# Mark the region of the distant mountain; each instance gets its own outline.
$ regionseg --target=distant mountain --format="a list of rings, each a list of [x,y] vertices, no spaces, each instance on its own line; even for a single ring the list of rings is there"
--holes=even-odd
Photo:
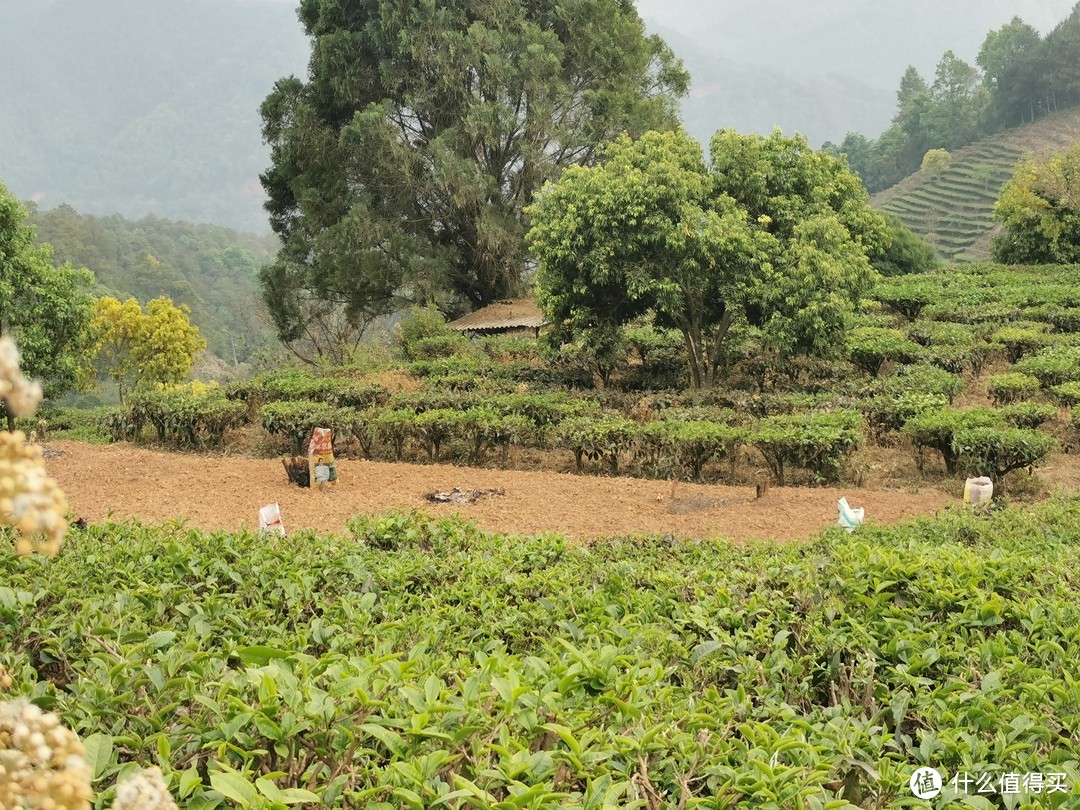
[[[997,229],[992,217],[993,208],[1002,187],[1011,177],[1016,164],[1026,154],[1040,155],[1064,151],[1080,143],[1080,112],[1073,110],[1046,117],[1028,126],[1008,130],[955,151],[948,169],[937,176],[920,172],[871,198],[872,205],[897,216],[912,230],[933,246],[942,257],[950,260],[973,261],[989,259],[992,238]]]
[[[864,84],[854,78],[830,77],[796,77],[777,68],[740,65],[725,57],[722,52],[705,49],[690,38],[672,29],[654,26],[684,62],[692,77],[691,92],[681,105],[686,129],[705,145],[717,130],[727,128],[766,134],[779,126],[786,134],[803,133],[814,147],[852,130],[873,131],[884,129],[890,121],[895,105],[894,95]]]
[[[987,34],[1017,15],[1045,33],[1068,14],[1076,0],[907,0],[895,3],[835,0],[638,0],[639,11],[651,26],[681,34],[674,50],[690,64],[701,63],[700,53],[712,56],[714,71],[726,77],[729,87],[714,92],[716,79],[700,70],[692,73],[696,93],[721,94],[714,102],[702,102],[699,94],[683,104],[688,122],[727,118],[737,127],[761,131],[774,125],[805,133],[815,146],[828,139],[838,143],[849,130],[874,138],[887,127],[894,107],[900,78],[907,65],[915,65],[931,82],[937,62],[949,48],[971,64]]]
[[[0,72],[9,79],[0,83],[0,175],[15,194],[48,207],[67,202],[82,211],[138,217],[151,213],[172,218],[217,223],[248,231],[268,232],[258,175],[269,163],[268,150],[261,144],[259,105],[278,79],[291,73],[304,74],[310,48],[296,17],[294,2],[256,0],[6,0],[0,4]]]

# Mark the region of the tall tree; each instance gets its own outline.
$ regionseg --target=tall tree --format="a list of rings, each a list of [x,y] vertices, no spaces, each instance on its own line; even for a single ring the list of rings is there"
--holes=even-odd
[[[987,91],[981,84],[979,71],[950,50],[945,52],[936,69],[935,79],[930,89],[933,104],[928,117],[932,135],[929,147],[952,149],[968,144],[982,133],[988,104]]]
[[[272,226],[285,243],[277,264],[263,273],[264,292],[283,339],[299,339],[311,301],[331,302],[354,323],[400,306],[399,296],[478,306],[517,292],[526,263],[524,209],[537,189],[568,166],[591,160],[598,143],[625,131],[635,134],[675,125],[675,100],[687,90],[688,76],[661,39],[648,36],[631,0],[432,0],[404,3],[393,0],[302,0],[299,17],[313,42],[309,81],[282,79],[263,105],[264,135],[272,149],[272,166],[263,176]]]
[[[743,136],[730,131],[718,133],[712,143],[712,171],[707,169],[699,145],[681,132],[649,133],[636,141],[624,136],[605,149],[597,166],[570,168],[559,181],[543,190],[531,210],[530,244],[538,264],[537,284],[541,302],[555,326],[554,340],[570,340],[576,335],[606,335],[617,326],[648,313],[659,327],[680,329],[688,351],[691,378],[695,387],[712,386],[722,365],[724,342],[734,324],[749,322],[762,328],[777,347],[788,353],[824,352],[843,338],[846,315],[873,275],[866,256],[887,240],[883,219],[869,208],[862,183],[838,159],[811,151],[803,138]]]
[[[1043,43],[1038,31],[1015,16],[1011,21],[996,30],[989,32],[980,49],[976,62],[984,73],[984,81],[990,92],[993,116],[996,123],[1006,126],[1033,120],[1040,92],[1041,76],[1039,56],[1043,48]]]
[[[34,229],[26,223],[27,211],[0,181],[0,336],[9,335],[14,338],[22,357],[22,367],[27,376],[44,382],[47,396],[57,396],[71,389],[87,378],[89,366],[85,353],[92,301],[89,288],[93,281],[92,273],[68,264],[58,267],[53,265],[51,248],[47,245],[37,246]],[[10,430],[13,422],[5,406],[2,411]]]
[[[1080,2],[1078,2],[1068,17],[1052,30],[1045,39],[1045,52],[1042,62],[1046,75],[1042,104],[1046,112],[1080,104]]]

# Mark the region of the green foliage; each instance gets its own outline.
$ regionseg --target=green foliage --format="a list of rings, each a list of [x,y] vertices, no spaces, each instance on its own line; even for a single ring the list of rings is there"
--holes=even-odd
[[[884,218],[889,232],[889,244],[870,256],[870,263],[881,276],[888,277],[899,276],[930,271],[938,267],[940,263],[932,247],[907,227],[899,218],[892,214],[886,214]]]
[[[154,427],[158,441],[169,443],[175,446],[200,449],[212,446],[219,447],[223,444],[226,432],[246,423],[247,409],[243,403],[228,399],[223,389],[198,383],[183,386],[161,387],[136,391],[127,400],[131,424],[138,426],[148,424]]]
[[[693,387],[711,387],[724,358],[722,346],[733,325],[753,324],[782,354],[827,354],[841,342],[850,314],[874,274],[866,257],[888,243],[885,223],[867,204],[865,190],[839,160],[810,150],[804,138],[786,138],[778,131],[766,138],[722,131],[712,139],[707,169],[698,144],[681,132],[649,133],[635,141],[625,136],[606,147],[597,166],[570,168],[557,183],[543,190],[530,210],[532,226],[527,238],[538,264],[537,283],[541,303],[555,327],[552,340],[571,343],[577,335],[607,337],[620,326],[650,313],[657,326],[683,332]]]
[[[461,411],[454,409],[433,409],[417,414],[413,422],[413,427],[416,437],[423,442],[428,452],[429,460],[437,462],[440,458],[440,451],[443,444],[460,434],[462,427],[463,415]]]
[[[998,408],[998,413],[1004,422],[1019,428],[1035,429],[1054,419],[1057,415],[1057,408],[1052,405],[1044,403],[1022,402]]]
[[[232,398],[242,400],[256,408],[269,402],[304,400],[311,400],[337,406],[367,409],[384,405],[389,401],[390,393],[384,386],[370,383],[357,383],[347,378],[316,375],[298,368],[286,368],[280,371],[263,373],[229,386],[228,395]]]
[[[686,371],[688,367],[685,340],[677,330],[660,330],[645,326],[625,329],[626,344],[632,356],[636,356],[637,363],[632,363],[626,374],[622,384],[622,388],[633,390],[647,389],[651,390],[683,388],[687,386]]]
[[[1080,263],[1080,146],[1066,152],[1042,159],[1028,158],[1017,167],[1013,178],[1004,188],[994,210],[995,220],[1002,225],[1003,231],[994,241],[994,256],[996,260],[1009,264]]]
[[[393,447],[395,459],[400,461],[403,455],[405,443],[415,436],[415,426],[417,415],[415,411],[404,409],[393,409],[382,411],[372,421],[372,426],[379,441]]]
[[[435,347],[468,347],[468,340],[448,327],[442,313],[434,307],[412,307],[404,318],[396,326],[394,330],[395,341],[401,355],[406,361],[425,360],[451,356],[455,351],[439,353]],[[427,352],[419,348],[428,341],[435,341]]]
[[[947,472],[951,475],[956,474],[958,469],[957,445],[954,440],[958,432],[985,428],[1000,429],[1000,417],[992,409],[986,408],[956,409],[944,408],[939,410],[926,411],[911,418],[903,428],[903,432],[910,437],[915,447],[921,449],[928,448],[938,451],[942,456]]]
[[[309,0],[301,5],[300,20],[314,44],[306,82],[293,77],[280,80],[262,106],[263,134],[271,149],[272,167],[262,175],[272,226],[284,243],[276,263],[263,273],[264,296],[283,340],[294,341],[310,321],[302,310],[304,302],[319,302],[354,325],[400,309],[403,302],[443,300],[475,307],[509,297],[522,288],[526,262],[524,209],[538,189],[569,166],[592,161],[597,145],[625,131],[635,135],[675,124],[675,100],[686,91],[688,76],[659,36],[648,36],[634,5],[612,0],[549,8],[520,0],[487,6],[429,4],[406,9],[384,4],[361,5],[345,13],[337,0]]]
[[[364,807],[495,806],[511,795],[520,807],[544,810],[635,806],[642,760],[648,763],[649,790],[696,805],[849,808],[910,802],[911,768],[928,761],[947,772],[977,772],[989,762],[1008,772],[1064,772],[1073,793],[1045,797],[1044,807],[1069,808],[1080,783],[1076,730],[1080,693],[1067,673],[1080,655],[1080,600],[1070,574],[1080,567],[1075,537],[1080,503],[1073,499],[975,517],[958,511],[899,527],[832,531],[809,543],[674,543],[667,537],[576,544],[554,537],[523,539],[487,535],[464,523],[408,515],[356,519],[347,538],[302,534],[284,545],[253,536],[124,525],[95,526],[75,534],[61,556],[47,563],[0,550],[0,662],[14,675],[14,692],[58,712],[83,738],[105,739],[98,785],[107,798],[129,763],[160,766],[182,806],[213,808],[286,790],[310,805]]]
[[[932,365],[917,364],[901,367],[895,376],[882,380],[877,389],[889,396],[897,397],[905,393],[914,392],[943,396],[950,402],[963,391],[965,384],[963,378]]]
[[[906,331],[910,338],[924,347],[961,346],[967,347],[976,343],[976,337],[972,328],[965,324],[925,320],[919,320],[909,324]]]
[[[951,155],[946,149],[931,149],[926,152],[921,161],[920,170],[928,175],[933,176],[943,173],[949,166],[951,162]]]
[[[985,136],[1080,103],[1080,77],[1059,65],[1075,64],[1080,54],[1080,12],[1074,8],[1068,18],[1042,39],[1037,30],[1017,17],[999,29],[988,33],[976,60],[982,72],[958,58],[953,51],[946,51],[937,66],[931,85],[912,67],[908,67],[899,84],[897,111],[891,127],[873,142],[851,132],[834,152],[845,155],[873,192],[890,187],[922,167],[925,174],[937,176],[948,168],[948,149],[956,149]]]
[[[606,323],[599,326],[588,326],[584,327],[566,326],[552,330],[542,340],[542,352],[553,366],[578,368],[586,372],[590,384],[597,378],[601,387],[607,386],[613,374],[624,370],[627,362],[627,344],[621,330],[614,323]]]
[[[861,423],[861,415],[852,411],[806,413],[768,417],[755,425],[746,440],[760,451],[776,484],[784,487],[787,483],[787,471],[794,466],[804,468],[809,472],[811,483],[837,481],[843,463],[849,453],[855,449],[859,442],[858,428]]]
[[[0,181],[0,335],[10,335],[19,347],[22,371],[29,377],[44,382],[48,396],[58,396],[87,381],[89,368],[87,359],[88,335],[92,303],[88,288],[94,278],[88,271],[76,269],[69,263],[54,267],[52,249],[47,245],[35,246],[35,230],[27,223],[25,210]]]
[[[938,291],[932,280],[920,275],[904,278],[887,279],[876,286],[873,292],[873,297],[909,320],[918,318],[923,308],[938,299],[936,295]]]
[[[39,409],[32,418],[16,419],[16,428],[29,435],[36,430],[41,422],[45,422],[45,435],[41,438],[43,442],[58,439],[81,442],[89,444],[107,444],[112,438],[106,427],[106,420],[118,410],[106,407],[84,408],[47,406]]]
[[[735,458],[746,436],[746,430],[710,421],[683,419],[665,419],[643,425],[641,432],[641,442],[651,446],[666,474],[689,478],[696,481],[701,480],[704,465],[712,460],[731,459]]]
[[[989,381],[988,392],[996,405],[1006,405],[1032,398],[1040,392],[1041,385],[1038,379],[1030,375],[1018,372],[1009,372],[992,376]]]
[[[1056,345],[1045,348],[1033,356],[1025,358],[1016,364],[1016,370],[1036,377],[1046,389],[1068,382],[1080,381],[1080,346],[1072,345]]]
[[[944,394],[916,391],[903,391],[894,395],[878,395],[865,402],[862,409],[873,436],[879,440],[902,429],[910,420],[924,413],[941,410],[948,405],[948,399]]]
[[[505,462],[511,445],[523,444],[531,440],[535,440],[536,425],[523,415],[502,413],[492,406],[481,406],[468,409],[461,416],[461,434],[466,440],[469,451],[469,459],[475,463],[481,460],[485,451],[490,448],[499,448],[502,460]]]
[[[996,482],[1000,483],[1008,473],[1015,470],[1034,467],[1054,449],[1056,442],[1052,436],[1031,429],[984,426],[964,428],[956,431],[952,438],[957,470],[963,475],[988,475]]]
[[[535,362],[540,360],[540,353],[538,343],[535,339],[518,337],[510,335],[493,335],[479,338],[477,344],[480,351],[492,360],[500,362],[525,361]]]
[[[272,434],[281,436],[289,441],[293,455],[301,455],[305,453],[307,443],[314,427],[329,427],[336,434],[351,432],[351,425],[356,416],[355,410],[350,408],[341,408],[321,402],[301,400],[288,400],[268,403],[260,408],[259,413],[260,422],[263,428]]]
[[[865,327],[856,327],[849,335],[847,343],[849,361],[876,378],[885,362],[914,363],[923,353],[922,346],[908,339],[900,329]]]
[[[570,450],[574,455],[578,472],[583,472],[585,460],[596,462],[606,462],[613,474],[618,474],[620,459],[625,457],[634,447],[640,436],[641,428],[639,424],[616,415],[604,415],[597,417],[570,416],[559,423],[554,432],[555,445]]]
[[[182,383],[190,375],[196,356],[206,345],[197,328],[189,322],[190,309],[183,305],[176,307],[170,299],[163,296],[149,301],[144,309],[133,297],[122,303],[114,298],[107,296],[95,301],[90,329],[93,342],[93,355],[100,371],[116,383],[121,403],[129,393],[148,386]]]
[[[1065,405],[1075,409],[1077,405],[1080,405],[1080,381],[1074,381],[1055,386],[1050,389],[1051,393],[1055,400]]]
[[[1015,364],[1022,358],[1035,352],[1053,341],[1044,329],[1026,327],[1019,325],[1011,325],[997,330],[989,338],[991,342],[1003,348],[1010,363]]]

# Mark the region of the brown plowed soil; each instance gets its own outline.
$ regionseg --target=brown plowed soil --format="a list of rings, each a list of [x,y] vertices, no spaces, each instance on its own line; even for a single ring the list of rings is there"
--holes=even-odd
[[[348,460],[339,461],[339,485],[326,491],[303,489],[289,484],[280,460],[162,452],[121,444],[101,446],[59,441],[49,445],[62,454],[45,462],[79,516],[90,521],[136,517],[147,523],[183,517],[192,525],[209,530],[256,528],[260,506],[278,501],[287,531],[308,528],[323,532],[343,532],[350,517],[396,509],[419,509],[434,515],[460,514],[486,529],[514,535],[552,533],[582,539],[632,534],[671,534],[684,538],[764,538],[787,540],[806,538],[837,521],[836,501],[845,495],[852,506],[865,506],[869,522],[888,523],[936,512],[951,499],[929,489],[915,495],[898,491],[819,488],[772,488],[761,501],[750,488],[679,483],[672,499],[672,484],[664,481],[462,467]],[[485,497],[473,504],[431,504],[424,499],[427,493],[454,489],[504,490],[505,494]]]

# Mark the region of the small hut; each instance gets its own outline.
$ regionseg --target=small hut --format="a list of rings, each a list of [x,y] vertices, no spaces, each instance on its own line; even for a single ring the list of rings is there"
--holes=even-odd
[[[543,313],[533,299],[512,299],[495,302],[447,324],[450,328],[463,333],[481,336],[496,335],[508,335],[538,338],[542,328],[546,323]]]

